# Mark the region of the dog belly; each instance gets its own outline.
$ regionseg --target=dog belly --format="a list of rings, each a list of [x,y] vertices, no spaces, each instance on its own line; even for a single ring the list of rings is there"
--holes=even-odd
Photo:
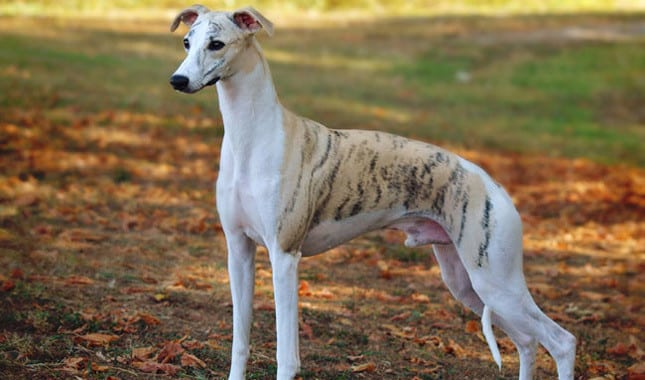
[[[386,210],[384,211],[374,211],[358,215],[337,221],[324,221],[314,227],[307,233],[301,248],[301,252],[303,256],[312,256],[326,251],[352,239],[364,233],[380,229],[385,227],[393,221],[400,218],[404,210]]]
[[[343,220],[323,222],[315,227],[306,235],[301,251],[303,256],[312,256],[326,251],[350,240],[364,233],[380,229],[394,229],[403,231],[407,236],[405,246],[412,247],[433,244],[448,244],[453,243],[445,230],[440,224],[430,218],[405,216],[405,210],[401,209],[396,212],[388,211],[376,211],[351,217]]]

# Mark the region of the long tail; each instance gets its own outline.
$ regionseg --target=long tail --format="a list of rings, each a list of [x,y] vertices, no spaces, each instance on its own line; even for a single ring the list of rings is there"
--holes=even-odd
[[[490,350],[492,354],[494,360],[498,366],[501,371],[501,365],[502,367],[501,357],[492,328],[491,317],[491,309],[486,305],[484,305],[481,322],[482,326],[483,334],[488,344]]]

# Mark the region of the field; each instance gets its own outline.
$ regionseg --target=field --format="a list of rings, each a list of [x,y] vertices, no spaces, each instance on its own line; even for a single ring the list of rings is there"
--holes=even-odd
[[[120,14],[107,17],[2,17],[0,21],[0,369],[3,379],[100,378],[122,379],[173,378],[225,378],[230,355],[231,313],[224,239],[214,206],[213,190],[223,129],[213,88],[192,96],[172,92],[167,80],[183,57],[180,32],[169,34],[167,18]],[[284,105],[331,127],[385,130],[446,146],[484,167],[510,191],[525,224],[525,270],[531,292],[545,312],[578,337],[577,379],[645,379],[644,328],[645,262],[645,13],[574,13],[533,15],[321,16],[283,16],[271,10],[277,29],[274,38],[260,37]],[[301,350],[303,379],[515,379],[518,359],[511,343],[500,331],[496,332],[503,356],[503,370],[497,370],[480,332],[478,317],[454,301],[443,284],[430,248],[405,249],[400,235],[389,231],[372,233],[321,256],[302,260],[300,274]],[[252,356],[248,378],[273,378],[275,371],[275,330],[270,267],[265,250],[258,250]],[[555,366],[543,349],[537,361],[538,379],[555,378]]]

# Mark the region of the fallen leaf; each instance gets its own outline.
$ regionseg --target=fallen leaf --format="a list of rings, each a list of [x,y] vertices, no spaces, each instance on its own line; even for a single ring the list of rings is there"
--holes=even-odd
[[[96,243],[104,241],[108,238],[106,235],[102,234],[95,233],[91,231],[78,228],[80,229],[69,229],[63,232],[59,236],[59,238],[65,241],[76,242],[87,242]]]
[[[159,325],[161,322],[159,319],[149,314],[145,313],[139,313],[138,316],[145,324],[151,326],[155,325]]]
[[[149,361],[144,362],[133,362],[132,366],[140,370],[147,373],[156,373],[161,372],[169,376],[174,376],[178,373],[181,368],[175,365],[166,363],[160,363]]]
[[[430,302],[430,298],[427,295],[423,294],[416,293],[411,295],[411,300],[417,303],[428,303]]]
[[[372,372],[376,370],[376,366],[375,363],[371,362],[367,362],[367,363],[356,365],[351,367],[351,371],[354,373],[368,372]]]
[[[132,350],[132,359],[140,361],[147,361],[152,355],[156,350],[156,348],[152,347],[148,346],[150,347],[146,347],[134,348]]]
[[[119,336],[111,334],[95,333],[88,333],[77,338],[88,343],[93,346],[106,346],[110,343],[119,339]]]
[[[313,330],[311,326],[305,322],[301,322],[300,326],[301,332],[301,334],[310,340],[313,340],[314,338]]]
[[[298,291],[298,295],[301,297],[311,296],[312,293],[311,293],[308,281],[302,280],[299,285]]]
[[[71,358],[67,358],[63,359],[63,370],[68,371],[72,371],[72,372],[80,370],[84,367],[84,363],[86,360],[86,358],[80,357],[69,357]]]
[[[11,271],[10,276],[11,278],[16,279],[23,279],[24,277],[24,273],[22,269],[18,268],[15,268]]]
[[[616,345],[607,349],[607,353],[614,355],[621,356],[626,355],[630,352],[630,347],[622,343],[617,343]]]
[[[393,276],[388,264],[384,260],[380,260],[376,262],[379,269],[379,274],[381,278],[386,279],[392,279]]]
[[[260,302],[254,305],[254,309],[260,311],[273,311],[275,310],[275,306],[274,303],[268,302]]]
[[[471,320],[467,322],[465,326],[465,331],[468,333],[476,333],[480,331],[480,325],[478,321],[474,320]]]
[[[73,275],[65,279],[64,283],[68,285],[89,285],[94,283],[94,280],[84,276]]]
[[[2,290],[7,292],[13,290],[15,287],[15,282],[11,280],[6,280],[2,282]]]
[[[185,367],[194,367],[205,368],[207,364],[200,359],[189,353],[184,352],[181,357],[180,361],[182,366]]]
[[[394,322],[396,321],[400,321],[408,319],[411,315],[412,314],[410,311],[406,311],[406,312],[401,313],[390,318],[390,321]]]
[[[166,363],[172,360],[181,354],[185,351],[179,342],[175,341],[170,341],[165,344],[157,356],[157,361],[161,363]]]
[[[33,206],[39,203],[40,199],[35,195],[31,194],[25,194],[20,196],[13,201],[14,205],[20,207],[28,207]]]
[[[107,371],[110,367],[105,365],[101,365],[97,363],[93,362],[91,364],[91,368],[93,372],[103,372]]]
[[[465,355],[465,351],[463,347],[462,347],[457,343],[451,339],[448,339],[448,343],[444,345],[444,351],[449,354],[451,354],[458,358],[460,358],[464,356]]]
[[[202,349],[204,347],[204,343],[201,342],[197,340],[188,340],[181,343],[184,348],[190,350]]]
[[[645,362],[639,362],[641,363],[636,363],[629,367],[628,370],[629,380],[641,380],[645,379]]]

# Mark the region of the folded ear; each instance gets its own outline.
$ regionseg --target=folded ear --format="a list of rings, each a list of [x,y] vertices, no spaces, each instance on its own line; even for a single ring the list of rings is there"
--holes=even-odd
[[[195,21],[199,15],[209,12],[208,8],[202,5],[194,5],[181,11],[175,18],[172,23],[170,27],[170,31],[173,32],[175,31],[181,22],[190,27]]]
[[[251,34],[258,32],[262,27],[270,37],[273,35],[273,23],[271,22],[258,11],[251,7],[246,7],[233,12],[233,21],[244,31]]]

